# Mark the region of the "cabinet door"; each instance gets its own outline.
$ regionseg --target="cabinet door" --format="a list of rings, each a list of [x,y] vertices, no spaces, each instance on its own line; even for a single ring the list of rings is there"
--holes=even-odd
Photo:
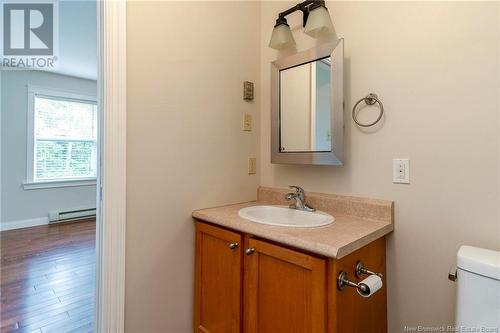
[[[253,253],[245,252],[244,263],[245,267],[244,292],[244,321],[245,333],[294,333],[317,333],[326,332],[326,261],[321,259],[260,240],[248,239],[246,248],[253,249]]]
[[[196,227],[195,287],[194,331],[206,333],[233,333],[241,331],[241,305],[242,259],[242,235],[203,223],[197,222]]]

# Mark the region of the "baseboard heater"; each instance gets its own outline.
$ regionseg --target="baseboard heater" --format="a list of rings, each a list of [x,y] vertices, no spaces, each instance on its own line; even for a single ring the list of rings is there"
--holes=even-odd
[[[49,212],[49,224],[65,222],[91,218],[96,216],[96,208],[90,208],[88,209],[81,209],[77,210],[65,211],[60,212],[56,211]]]

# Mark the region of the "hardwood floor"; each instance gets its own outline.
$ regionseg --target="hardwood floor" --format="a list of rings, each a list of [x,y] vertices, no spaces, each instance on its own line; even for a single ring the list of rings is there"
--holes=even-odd
[[[41,333],[92,332],[94,319],[95,261],[95,219],[82,221],[0,232],[0,252],[1,258],[0,281],[0,332],[13,332],[17,333],[32,332]]]

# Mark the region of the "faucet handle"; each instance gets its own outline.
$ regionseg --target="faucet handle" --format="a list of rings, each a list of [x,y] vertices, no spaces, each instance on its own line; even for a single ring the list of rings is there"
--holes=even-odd
[[[294,185],[290,185],[289,187],[290,189],[294,189],[297,194],[304,194],[304,189],[298,186]]]

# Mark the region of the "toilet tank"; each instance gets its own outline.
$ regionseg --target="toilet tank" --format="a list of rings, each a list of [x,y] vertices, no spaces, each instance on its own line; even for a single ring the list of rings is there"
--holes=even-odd
[[[456,325],[460,332],[500,332],[500,252],[469,246],[461,246],[457,254],[457,278]]]

